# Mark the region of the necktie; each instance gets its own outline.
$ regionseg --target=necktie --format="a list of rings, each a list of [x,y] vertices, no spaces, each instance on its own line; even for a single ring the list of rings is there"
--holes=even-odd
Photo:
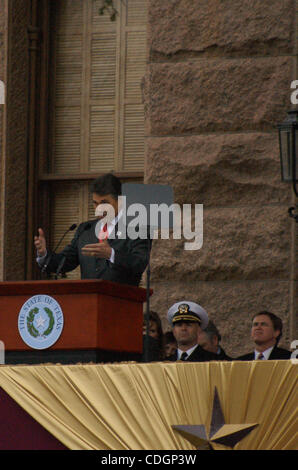
[[[257,360],[263,360],[264,359],[264,355],[261,353],[259,353],[257,357]]]
[[[187,360],[188,354],[185,352],[183,352],[180,358],[180,360],[185,361]]]
[[[100,231],[99,236],[99,243],[101,243],[108,238],[107,222]]]

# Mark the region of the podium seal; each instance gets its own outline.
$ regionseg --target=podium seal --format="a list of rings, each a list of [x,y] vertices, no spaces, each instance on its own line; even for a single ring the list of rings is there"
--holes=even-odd
[[[19,313],[18,322],[18,327],[20,335],[25,343],[32,348],[40,350],[49,348],[57,341],[61,334],[64,323],[64,319],[62,310],[58,302],[53,298],[47,295],[35,295],[27,300],[23,305]]]

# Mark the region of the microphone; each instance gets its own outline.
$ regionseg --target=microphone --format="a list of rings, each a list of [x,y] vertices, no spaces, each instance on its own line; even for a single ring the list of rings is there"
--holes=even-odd
[[[54,252],[56,251],[62,242],[65,237],[69,232],[74,230],[77,226],[77,224],[73,224],[67,229],[60,239],[54,250]],[[52,258],[53,254],[53,252],[52,251],[48,257],[47,257],[43,266],[41,270],[41,272],[45,272]]]
[[[59,264],[55,275],[55,279],[57,280],[59,275],[61,272],[66,260],[66,256],[64,255],[61,260]],[[78,236],[81,236],[83,232],[90,228],[91,228],[91,223],[87,223],[80,232]],[[75,225],[74,228],[72,228],[73,226],[68,230],[72,229],[72,230],[77,226],[74,224]]]

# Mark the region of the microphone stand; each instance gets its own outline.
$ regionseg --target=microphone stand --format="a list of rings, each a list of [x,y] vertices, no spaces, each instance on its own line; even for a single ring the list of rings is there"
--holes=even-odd
[[[55,276],[55,280],[57,280],[60,274],[60,272],[61,272],[66,260],[66,256],[63,256],[58,266]]]
[[[73,224],[72,226],[67,229],[60,239],[53,252],[50,253],[47,257],[45,261],[43,267],[42,265],[41,272],[43,273],[45,272],[52,258],[53,254],[58,248],[68,232],[73,231],[77,226],[77,224]],[[64,261],[60,268],[60,266],[61,262],[59,265],[60,269],[63,267]]]
[[[145,314],[146,320],[146,332],[144,344],[144,360],[145,362],[149,362],[149,341],[150,319],[150,277],[151,273],[150,266],[150,253],[151,249],[150,242],[150,236],[149,234],[148,241],[148,263],[146,277],[146,316]]]

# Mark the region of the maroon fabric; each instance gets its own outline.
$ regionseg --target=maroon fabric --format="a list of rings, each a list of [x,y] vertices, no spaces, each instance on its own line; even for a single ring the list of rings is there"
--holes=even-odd
[[[38,423],[24,410],[0,387],[0,450],[68,450],[65,446],[47,431]]]

